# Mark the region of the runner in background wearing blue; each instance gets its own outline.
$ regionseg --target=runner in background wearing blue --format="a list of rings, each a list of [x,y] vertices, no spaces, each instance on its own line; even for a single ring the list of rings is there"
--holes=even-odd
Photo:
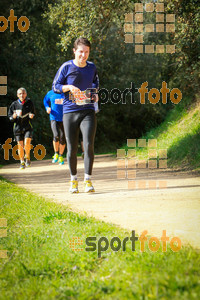
[[[45,96],[43,101],[46,111],[50,116],[51,127],[53,134],[53,146],[55,154],[54,154],[52,162],[53,163],[59,162],[59,166],[64,164],[63,154],[65,149],[65,143],[66,145],[65,138],[63,124],[63,104],[64,94],[60,94],[56,93],[55,94],[53,90],[51,90]]]
[[[88,61],[91,45],[89,41],[85,38],[81,37],[75,41],[73,51],[76,59],[65,62],[59,69],[54,79],[52,89],[53,87],[54,92],[64,93],[65,97],[63,103],[63,122],[67,144],[68,153],[67,153],[68,163],[71,175],[71,185],[69,191],[72,193],[78,193],[77,168],[77,156],[78,144],[79,130],[81,130],[83,138],[84,154],[84,162],[85,174],[84,178],[85,192],[95,192],[91,179],[94,157],[94,141],[96,130],[96,120],[94,103],[91,100],[90,103],[83,101],[81,106],[77,101],[73,101],[73,96],[75,100],[78,96],[88,89],[98,89],[99,83],[96,67],[93,63]],[[98,100],[96,96],[96,101]]]

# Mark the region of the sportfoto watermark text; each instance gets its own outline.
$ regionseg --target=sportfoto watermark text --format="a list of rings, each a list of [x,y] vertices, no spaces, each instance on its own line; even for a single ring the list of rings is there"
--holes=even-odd
[[[122,249],[122,251],[126,251],[126,244],[130,239],[131,243],[132,251],[135,251],[135,242],[140,242],[140,252],[145,252],[145,244],[146,240],[150,251],[155,252],[159,251],[160,245],[160,241],[161,239],[162,245],[162,252],[167,252],[167,242],[169,242],[170,247],[173,252],[178,252],[181,248],[181,241],[178,237],[174,237],[169,240],[169,238],[166,234],[166,230],[162,230],[162,236],[159,240],[157,237],[152,237],[148,240],[147,236],[148,231],[144,230],[138,238],[135,234],[135,230],[132,230],[132,234],[131,237],[126,237],[122,240],[118,237],[114,237],[109,241],[107,237],[100,237],[98,240],[96,236],[88,237],[86,238],[85,242],[87,246],[84,250],[88,252],[92,252],[97,250],[97,254],[100,259],[102,252],[108,251],[109,245],[112,251],[116,252]],[[83,251],[84,249],[78,246],[83,245],[83,241],[78,237],[74,237],[69,243],[70,248],[74,251]]]
[[[174,88],[170,91],[171,90],[167,87],[167,83],[164,81],[162,82],[162,86],[160,90],[156,88],[151,88],[153,89],[148,90],[148,83],[147,81],[143,83],[142,83],[140,88],[138,88],[138,89],[134,87],[134,83],[131,82],[131,88],[127,88],[123,91],[121,91],[117,88],[112,89],[110,92],[106,89],[105,88],[101,88],[97,93],[101,104],[105,104],[109,102],[109,98],[113,104],[117,104],[121,102],[122,104],[126,104],[126,98],[127,94],[131,94],[131,101],[132,105],[134,103],[134,99],[135,93],[139,93],[140,95],[140,104],[146,104],[146,94],[148,97],[148,99],[151,104],[156,104],[161,100],[163,104],[167,104],[168,99],[167,98],[169,94],[170,101],[174,104],[178,104],[182,99],[182,93],[178,88]]]
[[[19,30],[23,33],[27,31],[28,30],[30,26],[30,22],[28,18],[26,16],[22,16],[17,20],[17,16],[14,15],[14,11],[12,8],[10,11],[10,15],[7,20],[4,16],[0,16],[0,28],[0,32],[5,32],[7,30],[8,26],[8,21],[10,24],[10,32],[14,32],[14,22],[17,21],[17,25],[18,29]],[[4,24],[1,25],[1,23],[2,23]]]

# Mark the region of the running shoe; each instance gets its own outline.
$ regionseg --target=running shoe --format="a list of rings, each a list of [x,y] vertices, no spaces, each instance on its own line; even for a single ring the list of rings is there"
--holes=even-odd
[[[20,169],[25,169],[25,163],[23,161],[20,165]]]
[[[88,192],[86,193],[91,192],[95,192],[95,190],[92,184],[91,180],[85,180],[84,182],[85,188],[85,192]]]
[[[71,184],[71,186],[69,190],[70,193],[79,193],[78,188],[78,181],[76,180],[74,180],[70,182]]]
[[[31,163],[31,161],[27,159],[26,160],[26,164],[25,162],[26,167],[30,167]]]
[[[59,165],[63,165],[64,164],[64,160],[63,156],[59,156],[59,160],[57,161],[59,161]]]
[[[55,153],[53,157],[51,158],[53,158],[52,163],[54,163],[58,162],[58,159],[59,157],[57,153]]]

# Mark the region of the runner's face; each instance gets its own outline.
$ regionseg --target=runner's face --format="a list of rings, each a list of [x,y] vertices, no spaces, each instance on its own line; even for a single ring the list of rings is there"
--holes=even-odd
[[[75,56],[75,61],[79,64],[77,65],[84,66],[86,65],[86,62],[89,56],[90,50],[90,48],[89,47],[82,44],[80,44],[76,50],[74,49],[73,48]]]
[[[17,95],[21,102],[25,100],[27,95],[25,91],[23,90],[19,90],[19,93],[18,91]]]

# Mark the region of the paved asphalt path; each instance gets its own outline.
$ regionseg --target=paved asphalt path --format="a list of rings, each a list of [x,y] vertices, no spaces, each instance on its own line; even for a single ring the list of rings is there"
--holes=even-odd
[[[128,188],[128,179],[117,179],[117,164],[116,159],[110,156],[102,155],[95,157],[92,182],[97,192],[88,194],[84,192],[83,185],[84,169],[83,160],[78,157],[78,164],[79,194],[71,194],[68,192],[69,186],[69,170],[66,161],[64,165],[52,164],[51,160],[33,161],[31,167],[24,170],[19,170],[19,164],[9,165],[0,169],[0,175],[9,180],[25,188],[52,200],[70,206],[75,212],[86,212],[89,216],[93,216],[106,222],[109,222],[130,230],[135,230],[136,234],[140,234],[147,229],[149,236],[154,236],[160,239],[162,235],[162,230],[166,230],[167,236],[172,237],[176,236],[180,238],[183,244],[189,244],[196,248],[200,248],[200,176],[192,172],[176,171],[165,169],[164,171],[143,169],[137,170],[136,177],[137,182],[153,180],[158,184],[160,180],[167,182],[167,188],[158,189],[160,188],[147,189],[143,187],[135,189]]]

